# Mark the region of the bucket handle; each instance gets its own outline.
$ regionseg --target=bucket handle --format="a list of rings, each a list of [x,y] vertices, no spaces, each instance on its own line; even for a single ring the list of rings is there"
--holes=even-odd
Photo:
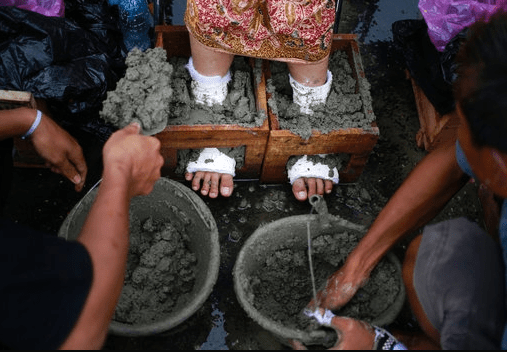
[[[319,215],[326,215],[328,214],[328,210],[327,205],[323,197],[320,195],[315,194],[310,197],[309,201],[312,206],[312,210],[315,209]]]

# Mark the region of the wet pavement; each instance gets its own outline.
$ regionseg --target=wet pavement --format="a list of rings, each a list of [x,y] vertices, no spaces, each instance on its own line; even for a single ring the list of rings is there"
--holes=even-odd
[[[396,20],[420,18],[416,0],[396,0],[356,1],[343,1],[338,33],[357,33],[366,75],[372,86],[373,108],[380,131],[380,137],[359,180],[353,184],[335,186],[332,194],[324,196],[330,212],[353,222],[369,225],[414,166],[427,153],[416,146],[415,136],[419,128],[419,124],[412,88],[404,73],[404,68],[393,49],[391,25]],[[221,262],[218,280],[209,298],[197,313],[177,327],[163,334],[155,336],[130,338],[117,336],[108,336],[104,349],[287,349],[270,332],[263,329],[248,317],[237,301],[233,286],[232,270],[238,253],[245,241],[259,226],[289,216],[307,214],[312,210],[309,202],[301,203],[294,199],[289,184],[261,184],[257,180],[241,181],[237,180],[232,197],[212,200],[202,197],[215,218],[219,231],[221,250]],[[49,233],[56,233],[68,213],[84,194],[75,192],[69,182],[45,169],[17,168],[14,172],[13,189],[7,203],[6,216]],[[468,184],[434,221],[464,214],[477,221],[481,216],[481,208],[477,200],[475,184]],[[100,178],[100,143],[91,136],[75,132],[83,147],[90,167],[87,190]],[[406,306],[392,326],[408,330],[418,330],[409,310]],[[182,24],[182,0],[174,0],[171,24]],[[393,249],[401,260],[411,235]]]

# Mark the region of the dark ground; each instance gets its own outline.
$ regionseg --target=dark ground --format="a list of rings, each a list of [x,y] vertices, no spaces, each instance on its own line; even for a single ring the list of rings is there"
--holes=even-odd
[[[330,212],[356,223],[369,225],[406,176],[426,153],[416,146],[415,135],[420,127],[410,81],[405,78],[404,68],[392,46],[391,23],[400,19],[419,18],[416,0],[386,0],[358,1],[344,0],[339,26],[339,33],[358,33],[364,69],[371,86],[374,111],[380,131],[380,137],[359,180],[355,184],[337,185],[332,194],[325,197]],[[234,195],[230,198],[212,200],[203,198],[214,216],[219,230],[221,249],[221,265],[218,280],[211,295],[201,309],[184,323],[163,335],[139,338],[109,336],[104,349],[284,349],[277,340],[248,317],[239,304],[234,293],[232,271],[236,256],[247,238],[262,224],[292,215],[309,214],[311,207],[308,202],[300,203],[294,199],[289,184],[266,185],[255,181],[236,181]],[[9,218],[55,234],[68,213],[84,194],[75,192],[69,182],[45,169],[16,168],[14,172],[13,189],[7,203],[6,214]],[[434,221],[461,216],[466,216],[481,223],[482,210],[477,198],[476,186],[470,183],[454,198]],[[80,136],[90,168],[87,190],[100,178],[100,143],[91,138]],[[407,306],[400,314],[393,327],[418,330]],[[401,260],[412,234],[397,245],[394,250]],[[181,19],[177,18],[176,1],[172,24],[181,24]]]

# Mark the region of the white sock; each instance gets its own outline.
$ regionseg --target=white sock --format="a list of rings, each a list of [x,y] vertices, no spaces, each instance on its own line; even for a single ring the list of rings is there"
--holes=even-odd
[[[196,71],[193,65],[192,56],[186,66],[187,69],[191,77],[192,77],[191,88],[193,94],[196,102],[202,104],[209,106],[216,104],[221,104],[225,99],[228,93],[228,89],[227,86],[232,77],[229,70],[225,76],[205,76]]]
[[[311,87],[305,86],[296,81],[289,73],[289,78],[290,84],[293,90],[293,102],[300,106],[301,112],[309,115],[313,114],[312,106],[325,103],[331,89],[332,83],[332,74],[328,69],[327,74],[327,79],[325,84],[321,86],[315,87]]]
[[[317,178],[325,180],[331,180],[335,184],[339,184],[339,174],[337,168],[334,166],[332,170],[328,165],[318,162],[314,163],[312,160],[308,160],[307,155],[302,155],[291,168],[287,170],[288,174],[289,181],[291,185],[298,179],[303,177],[310,178]],[[319,157],[324,158],[328,154],[319,154]]]
[[[236,160],[230,157],[221,151],[217,148],[204,148],[200,153],[198,159],[194,161],[188,163],[186,168],[186,172],[193,173],[200,171],[209,172],[214,172],[222,174],[229,174],[235,177],[235,172]]]

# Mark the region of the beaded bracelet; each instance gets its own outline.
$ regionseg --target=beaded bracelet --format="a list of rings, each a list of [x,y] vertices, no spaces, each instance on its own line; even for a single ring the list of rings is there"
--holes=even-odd
[[[28,137],[33,134],[33,133],[36,129],[40,123],[41,121],[42,116],[42,112],[39,110],[37,110],[37,114],[35,120],[28,131],[20,138],[25,139]]]
[[[383,329],[373,325],[375,332],[375,338],[373,350],[407,350],[407,348],[392,335],[387,331]]]

